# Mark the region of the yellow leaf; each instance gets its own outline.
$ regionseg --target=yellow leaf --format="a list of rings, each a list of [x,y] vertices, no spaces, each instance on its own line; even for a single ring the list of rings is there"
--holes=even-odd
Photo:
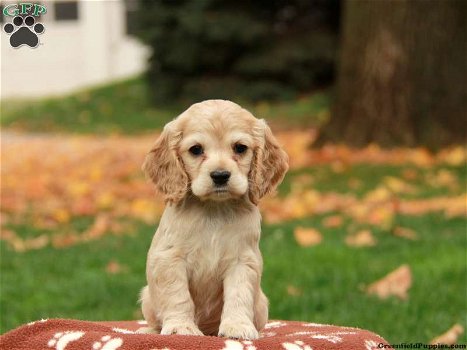
[[[347,245],[357,247],[372,246],[376,245],[376,240],[370,230],[363,230],[351,235],[348,235],[345,240],[345,241]]]
[[[75,197],[79,197],[83,196],[89,192],[89,185],[85,182],[71,181],[68,185],[68,191],[71,196]]]
[[[90,169],[89,176],[91,180],[96,181],[100,180],[102,177],[102,168],[98,166],[95,166]]]
[[[456,324],[453,326],[447,331],[439,336],[435,337],[430,343],[432,345],[436,345],[440,344],[451,345],[456,344],[457,341],[459,336],[464,333],[464,329],[460,324]]]
[[[400,179],[395,177],[388,176],[384,178],[383,177],[383,182],[392,192],[397,193],[413,193],[415,192],[415,188],[411,185]]]
[[[155,216],[157,209],[155,202],[153,200],[141,199],[137,199],[132,201],[131,206],[131,214],[135,217],[143,220],[148,223],[153,223],[155,220]]]
[[[364,199],[368,202],[377,202],[386,201],[392,197],[392,193],[384,186],[380,186],[367,193]]]
[[[454,166],[458,166],[463,165],[466,163],[467,159],[467,151],[464,147],[460,146],[442,151],[439,155],[440,160],[443,161],[448,164]]]
[[[97,204],[98,207],[102,209],[106,209],[112,206],[112,205],[115,200],[115,198],[112,193],[108,192],[106,192],[99,195],[96,200]]]
[[[297,227],[294,231],[294,237],[298,244],[304,247],[313,246],[319,244],[322,240],[322,236],[320,232],[315,229],[311,228],[307,228]]]
[[[70,219],[70,213],[66,210],[62,208],[55,210],[52,214],[52,218],[58,222],[61,223],[65,223],[69,221]]]
[[[303,294],[303,291],[299,288],[292,285],[288,285],[287,288],[287,294],[291,296],[299,296]]]
[[[433,176],[429,176],[427,180],[430,185],[437,188],[440,187],[446,187],[452,190],[456,190],[459,186],[458,179],[452,172],[446,169],[441,169]]]
[[[412,276],[410,267],[408,265],[404,264],[381,279],[369,285],[366,289],[366,293],[377,295],[379,298],[384,299],[388,298],[390,296],[395,296],[405,301],[408,297],[408,290],[411,286],[412,282]]]

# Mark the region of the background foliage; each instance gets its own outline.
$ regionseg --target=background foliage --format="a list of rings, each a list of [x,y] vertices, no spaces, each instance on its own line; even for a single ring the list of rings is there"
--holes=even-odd
[[[230,0],[170,1],[156,1],[144,0],[140,11],[141,25],[140,37],[153,49],[147,77],[151,87],[152,100],[159,103],[181,97],[190,103],[215,96],[219,98],[248,98],[249,100],[291,98],[299,92],[329,84],[333,80],[337,43],[340,2],[336,0],[327,1],[319,0],[309,1],[305,0],[241,1]]]

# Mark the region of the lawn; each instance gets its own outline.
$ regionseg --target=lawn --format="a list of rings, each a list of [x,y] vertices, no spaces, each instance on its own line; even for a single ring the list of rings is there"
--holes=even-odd
[[[275,197],[266,198],[261,205],[264,218],[261,245],[264,261],[263,288],[270,301],[270,318],[289,319],[367,328],[380,334],[391,343],[412,342],[426,343],[458,322],[466,328],[467,300],[465,193],[467,172],[465,165],[466,149],[459,147],[432,154],[422,149],[383,150],[373,147],[356,151],[337,145],[315,151],[307,147],[315,134],[308,128],[326,113],[326,97],[312,95],[296,103],[258,104],[252,108],[277,122],[275,131],[291,158],[291,168]],[[1,294],[1,333],[35,319],[61,317],[94,320],[116,320],[141,318],[137,299],[140,288],[144,285],[146,254],[163,205],[141,174],[140,165],[155,136],[153,131],[175,115],[164,110],[136,107],[139,103],[130,99],[127,103],[135,108],[132,120],[125,119],[124,104],[118,108],[119,100],[138,86],[144,93],[144,85],[138,79],[122,83],[122,95],[115,95],[116,86],[104,87],[67,97],[10,106],[2,123],[13,129],[44,132],[50,128],[62,132],[61,136],[2,134],[2,187]],[[405,299],[394,296],[384,299],[366,292],[368,286],[402,265],[409,266],[412,280]],[[299,227],[306,229],[313,228],[323,239],[307,246],[295,236]],[[302,128],[281,128],[286,116],[295,112],[297,120],[309,118]],[[350,243],[349,235],[369,230],[372,242]],[[98,101],[101,97],[114,107],[106,120],[100,117]],[[85,104],[92,110],[84,123],[77,117]],[[58,118],[68,104],[73,105],[63,119]],[[79,102],[79,95],[87,96],[88,103]],[[465,333],[456,342],[467,343]],[[114,133],[138,135],[105,135]],[[78,133],[102,135],[73,135]]]
[[[175,104],[169,104],[155,108],[149,104],[147,89],[145,82],[142,78],[134,78],[112,84],[85,90],[63,97],[54,97],[38,100],[12,100],[2,101],[2,112],[1,125],[16,130],[39,132],[63,132],[101,134],[131,134],[147,132],[156,128],[160,128],[187,108],[191,103],[181,101]],[[271,104],[263,101],[253,105],[246,102],[240,101],[244,106],[260,117],[287,127],[310,125],[317,125],[328,117],[328,109],[330,102],[329,94],[323,91],[303,96],[297,100]]]

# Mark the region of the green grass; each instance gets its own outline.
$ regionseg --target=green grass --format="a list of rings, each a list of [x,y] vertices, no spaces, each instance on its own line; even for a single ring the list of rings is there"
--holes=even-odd
[[[402,193],[398,194],[398,198],[422,198],[439,196],[454,195],[461,190],[463,185],[462,181],[451,187],[441,184],[430,185],[426,182],[430,179],[434,177],[442,171],[450,172],[456,179],[467,179],[467,167],[442,165],[438,165],[425,169],[419,168],[414,165],[406,165],[402,167],[394,165],[381,165],[365,163],[347,165],[345,170],[336,172],[332,170],[332,166],[325,164],[318,167],[295,169],[289,171],[278,192],[282,195],[289,192],[296,178],[305,175],[311,175],[311,183],[304,187],[312,189],[316,189],[315,183],[319,187],[319,191],[326,192],[351,193],[360,198],[380,185],[385,183],[385,179],[389,177],[394,178],[398,178],[412,188],[413,192]],[[404,172],[409,170],[412,171],[417,175],[412,179],[404,179]],[[357,182],[356,187],[352,188],[352,182]]]
[[[276,319],[291,319],[368,328],[386,337],[390,342],[411,341],[427,341],[457,322],[465,325],[466,305],[465,240],[464,221],[460,219],[445,220],[439,215],[427,215],[417,218],[399,216],[398,221],[420,233],[421,239],[415,242],[401,240],[381,231],[375,231],[379,244],[372,248],[349,248],[343,242],[344,234],[339,230],[320,227],[321,217],[264,227],[261,247],[265,261],[263,287],[270,300],[270,317]],[[138,292],[145,282],[145,258],[154,228],[140,225],[133,236],[107,237],[98,241],[61,250],[50,248],[18,254],[12,251],[2,243],[1,276],[2,333],[25,322],[42,318],[62,317],[95,320],[133,319],[139,317],[139,309],[136,303]],[[383,301],[362,292],[362,286],[380,278],[404,262],[412,267],[414,281],[408,302],[391,299]],[[292,233],[297,224],[316,227],[325,234],[324,244],[311,248],[302,248],[295,243]],[[106,273],[105,267],[112,259],[127,267],[124,272],[113,275]],[[299,296],[288,295],[287,286],[299,288],[304,293]]]
[[[466,294],[467,278],[465,258],[466,239],[464,218],[447,219],[441,214],[435,213],[418,216],[396,216],[394,224],[412,229],[419,234],[419,241],[411,241],[396,237],[381,228],[371,228],[378,242],[374,248],[349,248],[344,242],[350,220],[341,228],[325,228],[321,221],[329,214],[264,226],[261,247],[264,258],[263,288],[270,300],[270,317],[274,319],[289,319],[367,328],[380,334],[391,343],[408,342],[427,342],[456,323],[466,326]],[[137,302],[139,289],[145,284],[145,263],[146,255],[155,227],[137,223],[129,236],[107,236],[100,240],[63,249],[46,248],[22,253],[13,252],[2,240],[1,245],[1,333],[29,321],[42,318],[61,317],[94,320],[116,320],[141,318]],[[312,187],[318,190],[329,190],[332,182],[337,185],[335,190],[345,192],[344,183],[351,178],[369,179],[365,191],[377,185],[385,175],[401,175],[403,167],[361,165],[352,167],[343,173],[334,173],[327,167],[312,167],[288,174],[281,190],[283,194],[287,192],[295,176],[307,171],[316,179]],[[383,300],[364,294],[363,287],[382,277],[402,264],[409,264],[413,273],[413,283],[406,302],[393,298]],[[297,225],[317,228],[324,236],[323,243],[314,247],[302,248],[294,241],[293,230]],[[22,237],[33,236],[46,232],[26,226],[12,226]],[[106,265],[113,260],[126,267],[120,274],[107,274]],[[421,182],[419,197],[430,197],[440,194]],[[287,286],[293,286],[303,293],[297,296],[288,295]],[[450,169],[461,177],[465,170],[459,167]],[[73,223],[76,229],[81,228],[86,222],[79,220]],[[458,342],[465,343],[467,339],[465,333]],[[424,173],[438,169],[419,170]]]
[[[2,101],[2,114],[1,125],[13,129],[37,132],[56,132],[106,134],[118,133],[129,134],[145,132],[161,128],[189,106],[181,103],[170,104],[156,108],[149,103],[148,96],[148,86],[143,78],[134,78],[127,80],[81,91],[67,96],[36,100],[8,100]],[[279,102],[271,104],[266,102],[255,105],[239,102],[260,117],[284,125],[294,126],[307,124],[314,125],[324,120],[327,116],[330,99],[327,93],[322,92],[304,96],[297,101]]]

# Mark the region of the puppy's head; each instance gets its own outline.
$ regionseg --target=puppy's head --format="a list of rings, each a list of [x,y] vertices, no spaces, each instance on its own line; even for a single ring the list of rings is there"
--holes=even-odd
[[[264,121],[256,119],[253,115],[233,102],[221,100],[209,100],[193,105],[174,120],[166,125],[161,135],[147,156],[143,165],[143,170],[152,180],[168,202],[176,203],[190,193],[202,200],[222,201],[233,198],[247,198],[255,204],[265,195],[274,190],[283,178],[288,168],[288,157],[279,145]]]

